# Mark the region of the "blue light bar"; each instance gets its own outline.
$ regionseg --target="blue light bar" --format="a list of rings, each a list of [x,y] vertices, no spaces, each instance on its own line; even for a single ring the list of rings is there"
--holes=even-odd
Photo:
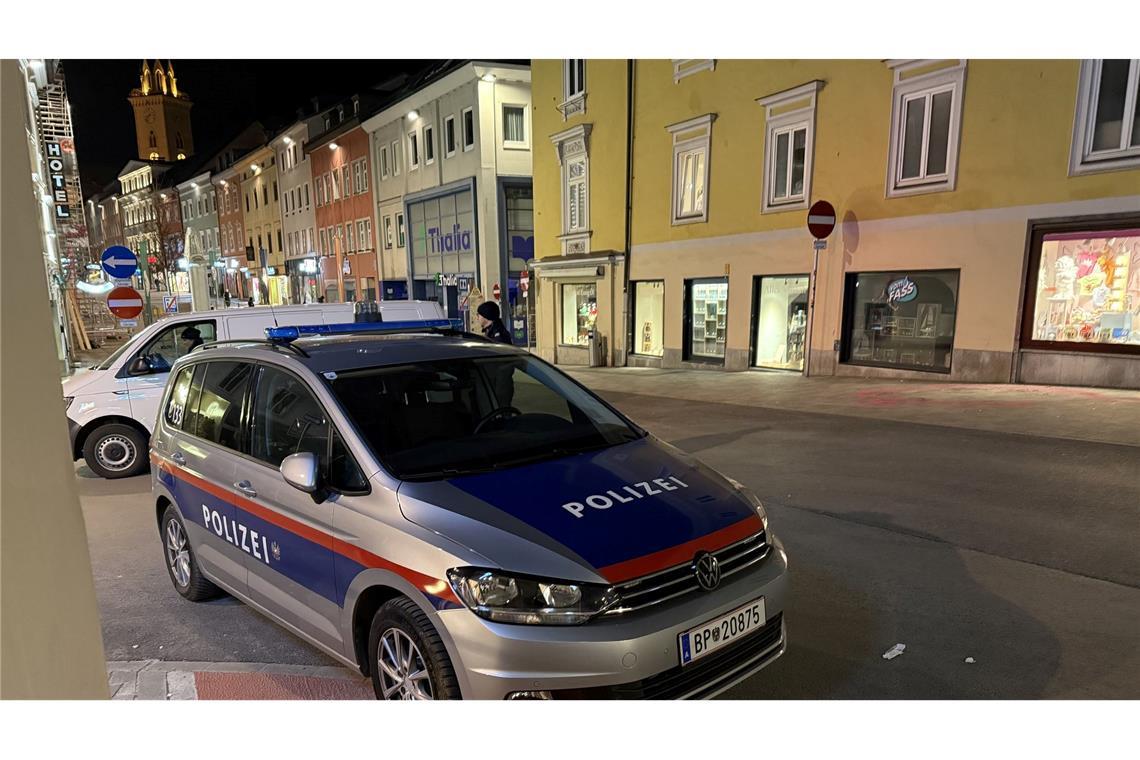
[[[434,319],[432,320],[413,320],[371,323],[342,323],[322,325],[308,325],[277,327],[269,327],[264,330],[269,341],[288,343],[303,336],[332,335],[367,333],[393,333],[438,328],[450,329],[454,327],[453,321],[446,319]]]

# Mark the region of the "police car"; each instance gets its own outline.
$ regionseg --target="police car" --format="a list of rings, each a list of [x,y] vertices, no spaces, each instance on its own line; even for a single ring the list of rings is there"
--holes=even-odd
[[[520,349],[456,331],[445,321],[269,328],[269,340],[207,344],[175,362],[151,442],[155,514],[171,580],[180,595],[197,602],[226,590],[338,660],[371,676],[377,697],[388,699],[450,699],[696,698],[714,696],[766,666],[785,651],[786,555],[754,493],[651,435],[554,367]]]

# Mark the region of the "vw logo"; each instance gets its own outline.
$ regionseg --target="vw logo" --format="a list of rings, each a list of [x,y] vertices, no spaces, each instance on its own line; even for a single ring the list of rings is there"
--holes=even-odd
[[[695,556],[692,567],[696,578],[701,588],[707,591],[711,591],[718,587],[721,577],[719,563],[716,557],[708,552],[700,552]]]

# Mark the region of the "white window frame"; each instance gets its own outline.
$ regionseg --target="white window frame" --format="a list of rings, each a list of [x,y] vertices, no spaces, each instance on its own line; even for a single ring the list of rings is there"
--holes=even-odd
[[[423,129],[423,157],[425,166],[432,165],[435,161],[434,125],[426,125]]]
[[[765,110],[765,132],[763,170],[763,187],[761,213],[772,213],[790,210],[807,209],[811,201],[811,193],[817,96],[824,83],[820,79],[756,100]],[[788,182],[790,187],[791,175],[791,150],[794,144],[794,132],[805,129],[805,151],[803,193],[777,199],[775,189],[777,155],[776,150],[777,139],[780,134],[789,133],[789,153]],[[802,107],[791,108],[799,103],[803,103]]]
[[[379,161],[381,169],[381,177],[383,181],[389,178],[389,167],[388,148],[386,144],[379,147]]]
[[[475,148],[475,121],[473,112],[473,108],[469,107],[461,110],[460,125],[460,130],[462,142],[462,148],[463,152],[467,152]],[[469,133],[466,128],[467,120],[466,118],[467,114],[471,114],[471,129]]]
[[[671,224],[676,225],[707,222],[710,202],[711,154],[711,129],[717,114],[710,113],[666,127],[672,136],[671,205]],[[679,203],[681,195],[680,183],[682,179],[678,171],[681,157],[694,152],[704,152],[703,203],[700,212],[681,216]]]
[[[675,84],[680,82],[684,78],[703,71],[715,71],[715,59],[672,59],[673,67],[673,80]]]
[[[365,221],[363,218],[356,221],[356,232],[358,240],[358,246],[360,251],[367,251],[372,249],[371,240],[367,239]]]
[[[390,143],[391,169],[391,176],[396,177],[400,175],[400,162],[399,158],[400,142],[398,139]]]
[[[560,166],[561,210],[561,227],[562,233],[559,237],[563,255],[589,252],[591,235],[590,216],[589,151],[589,139],[592,128],[592,124],[582,124],[551,136]],[[583,163],[583,178],[574,180],[574,184],[579,184],[585,196],[578,226],[570,228],[570,188],[571,184],[570,167],[579,163]]]
[[[562,102],[558,105],[558,109],[562,114],[564,122],[571,116],[584,114],[586,110],[587,82],[587,59],[562,59]],[[578,60],[582,62],[580,78],[571,76]],[[576,78],[580,79],[575,85],[571,80]]]
[[[394,246],[394,239],[393,220],[391,215],[384,215],[383,220],[384,225],[383,232],[383,242],[385,250],[391,250]]]
[[[1121,147],[1114,150],[1092,150],[1103,61],[1102,59],[1081,60],[1069,168],[1069,176],[1135,168],[1140,166],[1140,145]],[[1130,138],[1136,111],[1137,88],[1140,84],[1140,59],[1130,59],[1130,69],[1124,105],[1121,139],[1123,144]]]
[[[408,135],[408,141],[407,143],[409,147],[408,154],[409,159],[408,163],[409,171],[416,171],[419,167],[420,152],[419,147],[419,134],[418,130],[412,130]]]
[[[936,64],[937,60],[893,60],[886,63],[894,72],[894,79],[886,188],[886,197],[890,198],[929,193],[953,191],[956,186],[956,175],[958,163],[966,70],[966,61],[962,59],[932,71],[908,77],[908,72]],[[926,175],[925,167],[919,177],[902,179],[905,120],[905,103],[917,97],[927,97],[922,146],[922,166],[926,167],[931,104],[934,95],[946,91],[952,92],[952,98],[947,145],[946,172],[936,175]]]
[[[397,212],[396,215],[397,241],[397,248],[403,248],[406,246],[406,232],[403,212]]]
[[[455,117],[453,113],[444,119],[444,139],[443,143],[444,149],[444,158],[450,158],[456,154],[457,144],[457,137],[455,129]],[[448,145],[449,140],[450,135],[450,146]]]
[[[513,103],[502,103],[500,111],[503,127],[503,148],[509,150],[529,150],[530,146],[530,130],[528,126],[528,110],[525,104]],[[506,116],[506,111],[508,108],[522,110],[523,136],[523,141],[508,141],[505,134]]]

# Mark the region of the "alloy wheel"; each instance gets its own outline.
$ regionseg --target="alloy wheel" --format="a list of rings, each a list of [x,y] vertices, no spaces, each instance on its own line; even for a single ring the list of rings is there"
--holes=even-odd
[[[167,531],[166,552],[169,566],[176,583],[181,588],[188,586],[190,582],[190,556],[187,536],[177,520],[170,520],[167,525]]]
[[[414,642],[405,632],[397,628],[390,628],[385,631],[380,640],[377,658],[382,688],[383,698],[390,700],[434,700],[431,681],[425,660]]]

